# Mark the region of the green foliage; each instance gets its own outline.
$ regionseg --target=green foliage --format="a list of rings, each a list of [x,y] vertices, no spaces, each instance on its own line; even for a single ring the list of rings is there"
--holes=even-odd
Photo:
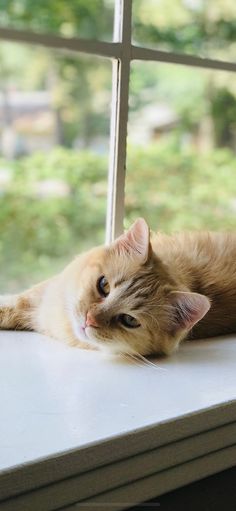
[[[0,198],[0,223],[1,227],[0,250],[0,265],[4,270],[1,275],[1,289],[12,290],[31,284],[57,271],[78,252],[104,241],[106,198],[107,161],[104,157],[95,155],[86,151],[77,152],[62,148],[57,148],[48,155],[38,153],[11,163],[1,161],[1,167],[8,167],[13,179],[9,188]],[[138,216],[144,216],[149,222],[152,229],[160,229],[167,232],[183,229],[232,229],[236,227],[236,185],[235,181],[236,163],[233,153],[225,149],[217,150],[213,153],[203,156],[192,150],[184,151],[173,141],[153,145],[146,148],[129,147],[126,193],[126,227]],[[60,197],[42,195],[40,186],[49,180],[64,183],[68,194]]]
[[[106,195],[107,163],[104,157],[99,157],[85,151],[79,153],[67,149],[57,148],[47,156],[39,153],[11,163],[12,180],[10,188],[0,198],[0,222],[1,228],[0,251],[0,260],[1,268],[6,267],[6,271],[2,277],[1,287],[7,284],[8,288],[15,288],[17,279],[18,285],[33,281],[54,271],[54,260],[62,265],[74,255],[88,247],[102,242],[104,238],[104,231],[106,207]],[[61,186],[65,186],[65,196],[54,196],[42,194],[40,186],[47,184],[51,185],[53,180],[56,187],[58,181]],[[9,162],[1,162],[4,168],[9,167]]]
[[[222,88],[215,91],[215,93],[212,98],[211,107],[211,115],[214,122],[215,134],[215,141],[219,147],[227,145],[233,149],[234,149],[235,145],[236,114],[236,97],[230,91],[225,88]]]
[[[236,24],[235,18],[236,10],[235,1],[213,0],[194,2],[187,2],[183,0],[159,0],[157,5],[156,0],[136,0],[134,3],[133,21],[134,25],[134,36],[136,40],[145,44],[158,46],[158,48],[180,52],[192,53],[204,56],[208,55],[217,56],[230,61],[230,55],[233,57],[235,50]]]
[[[126,214],[129,221],[139,215],[143,215],[147,219],[154,230],[158,228],[167,232],[185,229],[206,229],[210,230],[235,229],[236,225],[236,184],[235,180],[236,164],[234,154],[226,149],[219,150],[204,155],[192,150],[181,150],[174,141],[129,151],[129,158],[126,191]]]
[[[61,0],[37,0],[35,3],[30,0],[0,0],[0,18],[1,24],[10,24],[19,28],[26,28],[37,31],[62,33],[61,34],[67,36],[75,36],[95,38],[102,37],[111,37],[113,22],[113,8],[110,0],[71,0],[68,2]]]

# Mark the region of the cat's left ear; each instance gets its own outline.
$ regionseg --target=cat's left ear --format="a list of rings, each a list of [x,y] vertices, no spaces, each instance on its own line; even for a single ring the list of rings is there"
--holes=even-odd
[[[201,294],[197,293],[177,291],[178,292],[172,292],[170,296],[173,309],[173,320],[172,325],[173,329],[173,333],[177,333],[177,331],[182,330],[189,330],[198,322],[203,318],[210,308],[211,305],[209,299],[205,296]]]
[[[135,222],[126,233],[117,238],[114,243],[114,247],[121,253],[125,252],[132,256],[139,259],[142,264],[146,262],[149,257],[151,253],[150,234],[149,227],[146,222],[143,218],[138,218]]]

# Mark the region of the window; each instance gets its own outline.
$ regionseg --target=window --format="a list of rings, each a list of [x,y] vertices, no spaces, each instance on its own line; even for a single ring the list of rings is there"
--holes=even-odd
[[[235,34],[235,0],[113,0],[50,0],[0,0],[0,239],[1,291],[13,291],[56,271],[77,251],[103,241],[105,237],[105,220],[107,243],[122,232],[124,219],[128,223],[141,213],[148,219],[152,228],[173,229],[209,226],[216,228],[236,227],[235,153],[236,149],[236,65],[233,61]],[[71,350],[59,342],[57,347],[37,334],[29,332],[1,332],[0,405],[2,411],[0,426],[0,500],[4,509],[105,509],[123,509],[229,467],[235,464],[236,403],[235,340],[233,336],[187,343],[180,352],[154,366],[121,364],[102,358],[95,352]]]
[[[208,2],[180,0],[173,2],[145,0],[99,0],[89,3],[84,1],[37,3],[32,7],[31,2],[12,0],[0,8],[1,67],[0,71],[1,147],[0,190],[2,232],[0,246],[1,265],[7,260],[8,273],[1,277],[1,290],[13,291],[44,278],[62,267],[77,252],[104,240],[106,216],[106,237],[107,243],[122,232],[125,218],[125,227],[138,215],[146,216],[154,230],[159,226],[167,231],[185,228],[231,228],[236,226],[235,204],[236,98],[236,65],[233,61],[235,41],[234,2]],[[112,42],[113,17],[114,29]]]

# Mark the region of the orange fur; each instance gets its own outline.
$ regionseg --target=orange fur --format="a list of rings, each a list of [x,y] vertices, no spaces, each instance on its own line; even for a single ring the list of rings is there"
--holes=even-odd
[[[168,354],[175,350],[184,338],[198,338],[236,332],[236,233],[213,233],[207,232],[181,233],[170,236],[160,233],[152,235],[150,243],[148,226],[143,219],[138,219],[128,232],[116,240],[111,246],[95,248],[79,256],[58,275],[18,295],[0,297],[0,329],[31,329],[56,338],[71,345],[95,349],[99,348],[118,353],[147,355],[161,353]],[[109,294],[102,296],[98,288],[99,278],[104,275],[109,283]],[[131,317],[137,324],[134,329],[120,322],[124,315]]]

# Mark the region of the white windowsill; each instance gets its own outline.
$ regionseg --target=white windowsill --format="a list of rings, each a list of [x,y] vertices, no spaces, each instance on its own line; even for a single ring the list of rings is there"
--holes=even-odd
[[[127,502],[131,505],[156,496],[179,486],[234,465],[236,458],[236,336],[184,343],[179,352],[170,358],[158,360],[156,368],[121,362],[107,358],[99,353],[69,348],[57,342],[39,335],[25,332],[0,332],[0,502],[1,511],[29,509],[40,510],[69,509],[69,505],[84,500],[84,510],[93,509],[93,503],[101,503],[101,510],[107,502],[117,503],[112,509],[124,509]]]

